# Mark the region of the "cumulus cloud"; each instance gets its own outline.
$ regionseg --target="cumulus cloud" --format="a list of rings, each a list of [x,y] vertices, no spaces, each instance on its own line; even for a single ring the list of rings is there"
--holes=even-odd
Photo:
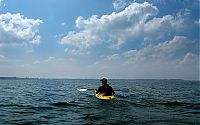
[[[184,57],[181,61],[180,59],[180,63],[183,64],[192,64],[190,63],[194,64],[198,62],[199,62],[199,55],[191,53],[192,52],[188,52]]]
[[[136,38],[141,37],[141,34],[142,36],[144,31],[143,25],[144,27],[144,22],[151,17],[157,15],[158,11],[156,7],[151,4],[145,2],[141,4],[137,3],[133,3],[131,4],[122,11],[118,13],[114,12],[109,15],[103,15],[99,18],[96,14],[87,19],[85,19],[82,17],[77,18],[76,23],[76,27],[80,30],[76,31],[71,31],[65,36],[61,39],[60,44],[64,44],[71,45],[80,49],[86,49],[93,45],[105,43],[110,45],[110,47],[116,49],[120,47],[124,43],[132,41]]]
[[[113,2],[113,7],[117,10],[123,9],[126,5],[127,5],[126,0],[115,0],[114,4]]]
[[[149,45],[146,47],[139,50],[132,50],[125,52],[122,54],[123,56],[128,58],[128,63],[132,63],[144,61],[152,61],[150,60],[157,61],[166,61],[175,60],[184,57],[188,50],[186,50],[186,48],[191,49],[195,49],[193,48],[196,46],[190,45],[195,43],[193,43],[185,37],[183,36],[175,36],[172,40],[157,44],[158,45]],[[192,48],[187,48],[190,47]]]
[[[189,24],[187,23],[189,23],[188,19],[188,15],[190,15],[190,10],[186,9],[182,10],[180,10],[175,16],[171,15],[166,15],[161,18],[154,18],[146,23],[145,22],[144,29],[144,40],[147,41],[155,41],[157,40],[162,41],[168,38],[170,38],[177,34],[178,34],[185,31]]]
[[[173,27],[175,27],[175,32],[176,30],[177,34],[179,34],[183,32],[187,31],[187,30],[190,25],[190,27],[194,24],[192,24],[190,19],[189,16],[191,14],[191,10],[187,9],[181,9],[176,15],[174,18],[176,19],[172,22]]]
[[[162,40],[166,37],[170,37],[168,36],[174,32],[173,28],[174,29],[172,25],[172,21],[174,20],[174,17],[170,15],[166,15],[161,18],[155,18],[146,23],[144,27],[145,35],[144,40],[147,41]]]
[[[38,34],[39,30],[38,29],[39,26],[42,22],[42,20],[38,19],[29,19],[23,15],[22,15],[19,13],[15,14],[8,13],[4,14],[0,14],[0,46],[21,46],[29,44],[39,44],[40,42],[40,37]]]

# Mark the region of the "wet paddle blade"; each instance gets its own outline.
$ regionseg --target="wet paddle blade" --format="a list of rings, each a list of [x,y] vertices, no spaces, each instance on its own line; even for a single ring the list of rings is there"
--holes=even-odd
[[[87,91],[87,89],[76,89],[79,91],[84,92],[82,91]]]

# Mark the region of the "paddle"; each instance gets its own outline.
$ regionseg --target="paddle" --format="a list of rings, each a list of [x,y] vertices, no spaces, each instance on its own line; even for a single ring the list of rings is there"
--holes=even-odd
[[[122,88],[122,90],[113,90],[116,91],[120,91],[125,92],[129,92],[129,89],[127,88]]]
[[[91,89],[83,88],[79,89],[77,88],[78,91],[85,91],[90,90],[94,90],[96,89]]]
[[[93,89],[89,88],[90,89],[84,88],[80,88],[82,89],[77,89],[78,91],[83,92],[89,90],[95,90],[97,89]],[[130,90],[128,88],[124,88],[121,90],[113,90],[116,91],[128,92]]]

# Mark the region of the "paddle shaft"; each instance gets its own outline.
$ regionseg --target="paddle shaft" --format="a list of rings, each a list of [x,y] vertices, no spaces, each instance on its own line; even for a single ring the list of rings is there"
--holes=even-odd
[[[82,89],[78,89],[76,90],[81,91],[82,90],[83,91],[92,90],[96,90],[98,89],[87,88],[89,89],[83,88]],[[121,90],[117,89],[119,90],[113,90],[116,91],[126,91],[126,92],[130,90],[125,88]]]

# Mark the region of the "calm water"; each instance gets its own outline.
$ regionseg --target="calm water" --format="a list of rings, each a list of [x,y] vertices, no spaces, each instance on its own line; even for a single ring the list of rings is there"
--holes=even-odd
[[[45,124],[57,125],[84,124],[117,124],[144,125],[142,124],[151,125],[200,125],[200,83],[198,82],[175,80],[109,80],[110,85],[112,85],[114,89],[129,88],[129,92],[116,91],[116,99],[111,101],[102,101],[95,98],[93,91],[79,92],[76,88],[97,88],[99,84],[99,80],[62,80],[40,79],[19,79],[13,80],[0,80],[0,125],[15,124],[23,125],[24,124],[36,125]]]

